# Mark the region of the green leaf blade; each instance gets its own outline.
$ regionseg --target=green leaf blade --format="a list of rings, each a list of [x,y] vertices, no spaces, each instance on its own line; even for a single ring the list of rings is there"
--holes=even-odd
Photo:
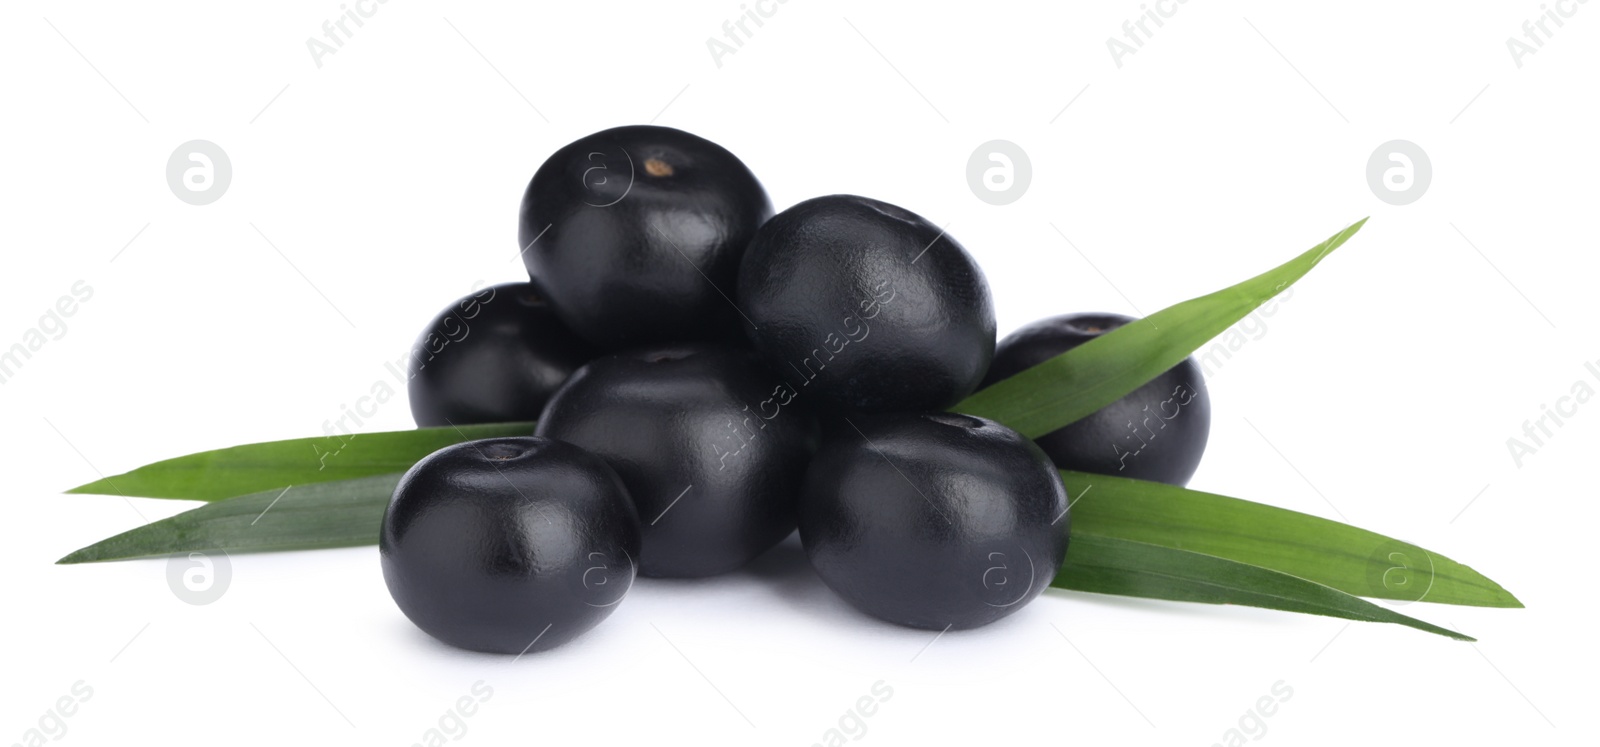
[[[424,456],[447,446],[469,440],[506,436],[532,435],[534,423],[502,423],[306,438],[244,445],[187,455],[150,464],[131,471],[74,488],[65,492],[213,501],[251,493],[281,490],[287,487],[404,472]]]
[[[1273,570],[1190,551],[1074,531],[1066,561],[1051,586],[1068,590],[1210,604],[1232,604],[1369,622],[1392,623],[1463,641],[1474,641],[1472,637],[1398,613],[1339,590]]]
[[[1524,605],[1506,589],[1468,566],[1411,544],[1339,522],[1255,502],[1158,483],[1063,470],[1062,478],[1077,499],[1072,509],[1073,531],[1202,553],[1279,571],[1356,595],[1384,599],[1515,609]]]
[[[1286,263],[1234,286],[1163,309],[1136,323],[1130,323],[977,392],[951,409],[1001,422],[1032,439],[1047,434],[1111,404],[1171,368],[1302,277],[1364,226],[1364,218]]]
[[[198,551],[262,551],[316,549],[376,544],[383,514],[402,475],[395,473],[248,494],[213,502],[112,537],[73,552],[57,562],[71,564],[151,557]]]

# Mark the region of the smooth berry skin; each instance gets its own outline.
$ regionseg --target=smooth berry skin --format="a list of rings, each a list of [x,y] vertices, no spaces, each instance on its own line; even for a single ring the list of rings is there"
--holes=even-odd
[[[648,577],[705,577],[739,569],[793,532],[800,480],[817,445],[817,423],[796,394],[759,363],[748,350],[702,345],[652,349],[604,356],[578,370],[550,402],[538,423],[536,435],[571,442],[607,460],[623,479],[643,521],[640,572]]]
[[[808,470],[802,490],[799,525],[801,540],[815,570],[827,585],[858,609],[890,623],[929,630],[968,629],[988,624],[1018,611],[1046,589],[1066,556],[1070,520],[1067,495],[1056,469],[1034,443],[1009,428],[985,419],[948,413],[870,415],[851,420],[852,427],[824,444]]]
[[[977,389],[994,354],[996,330],[993,303],[984,275],[967,251],[939,226],[903,208],[860,196],[835,195],[804,201],[775,216],[759,230],[746,253],[739,272],[738,302],[753,324],[745,331],[773,370],[841,410],[879,412],[945,409]]]
[[[632,584],[639,552],[639,519],[619,477],[603,460],[569,444],[531,437],[484,439],[453,445],[425,457],[402,476],[383,518],[379,544],[383,575],[393,599],[405,615],[426,633],[452,646],[475,651],[518,655],[551,649],[576,638],[610,616]]]
[[[582,338],[607,352],[648,345],[697,341],[732,342],[741,339],[744,320],[730,299],[741,257],[757,228],[774,214],[769,197],[751,170],[731,152],[708,140],[670,127],[626,126],[593,133],[559,149],[540,166],[525,191],[519,218],[519,248],[529,274],[546,288],[561,319]]]
[[[435,317],[417,340],[408,363],[408,397],[414,420],[421,428],[535,420],[548,399],[573,371],[600,353],[572,333],[553,312],[540,288],[525,281],[492,286],[458,300]]]

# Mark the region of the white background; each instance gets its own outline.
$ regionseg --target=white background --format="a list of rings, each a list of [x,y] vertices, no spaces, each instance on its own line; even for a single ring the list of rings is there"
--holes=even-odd
[[[1349,3],[1334,7],[1198,0],[1184,4],[1119,69],[1106,46],[1140,5],[983,2],[956,11],[789,0],[718,66],[706,46],[741,3],[385,4],[318,68],[305,44],[341,7],[327,0],[268,4],[10,2],[0,11],[4,272],[0,274],[0,348],[15,344],[80,279],[94,294],[0,389],[5,475],[0,560],[4,564],[0,745],[18,741],[81,679],[94,693],[67,719],[62,743],[415,744],[480,679],[494,692],[469,719],[461,743],[816,744],[878,680],[894,691],[854,736],[879,745],[961,741],[1212,745],[1281,680],[1293,693],[1253,736],[1276,744],[1594,743],[1593,467],[1600,403],[1585,406],[1518,467],[1505,442],[1573,386],[1600,355],[1594,228],[1600,3],[1583,5],[1518,67],[1506,45],[1540,3]],[[237,443],[314,435],[379,384],[431,315],[475,284],[519,279],[514,218],[525,182],[549,151],[595,129],[654,120],[725,144],[760,174],[779,208],[818,194],[853,191],[898,203],[943,224],[981,261],[995,292],[1002,333],[1047,314],[1093,310],[1144,314],[1270,268],[1364,215],[1373,219],[1209,378],[1215,411],[1210,451],[1192,486],[1346,520],[1455,557],[1502,583],[1528,605],[1523,611],[1409,605],[1404,611],[1478,636],[1475,646],[1402,628],[1262,611],[1052,593],[990,628],[943,636],[882,625],[845,607],[811,574],[793,543],[732,576],[697,582],[641,581],[613,618],[574,645],[518,661],[448,650],[414,629],[387,598],[374,548],[233,557],[231,587],[212,605],[188,606],[168,590],[163,560],[66,567],[51,563],[74,548],[188,508],[184,502],[57,494],[63,489],[165,457]],[[179,202],[164,180],[168,155],[195,137],[224,147],[235,170],[227,193],[207,207]],[[1016,142],[1030,157],[1034,179],[1020,201],[997,208],[975,198],[964,173],[974,148],[995,138]],[[1373,149],[1397,137],[1425,148],[1435,171],[1426,195],[1407,207],[1380,202],[1364,177]],[[403,395],[379,408],[364,430],[410,427]]]

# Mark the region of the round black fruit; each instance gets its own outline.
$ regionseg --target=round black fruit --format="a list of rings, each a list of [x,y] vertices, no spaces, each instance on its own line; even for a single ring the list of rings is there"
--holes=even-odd
[[[1116,402],[1078,421],[1035,439],[1043,450],[1060,468],[1182,485],[1186,484],[1198,468],[1208,440],[1211,408],[1201,369],[1191,356]],[[1002,380],[1135,320],[1127,316],[1105,313],[1084,313],[1052,317],[1029,324],[1005,338],[998,347],[984,386]]]
[[[835,404],[863,411],[902,411],[947,408],[971,393],[982,379],[994,351],[996,328],[992,301],[984,275],[964,249],[938,226],[900,207],[858,196],[838,195],[810,199],[780,213],[762,227],[748,249],[739,273],[738,300],[754,326],[747,330],[758,349],[775,370]]]
[[[396,604],[419,628],[445,643],[469,650],[515,654],[551,649],[580,635],[608,617],[632,584],[639,552],[639,520],[619,476],[601,459],[569,444],[532,437],[476,440],[447,447],[422,459],[403,476],[383,517],[379,544],[385,581]]]
[[[1067,494],[1056,470],[1039,448],[1021,435],[993,421],[949,413],[877,415],[853,422],[860,430],[825,443],[804,477],[798,528],[806,551],[819,576],[834,590],[862,611],[895,624],[936,630],[973,628],[993,622],[1018,610],[1046,589],[1066,555],[1069,522]]]
[[[740,257],[758,227],[772,215],[772,204],[758,180],[736,156],[714,143],[680,130],[653,126],[626,126],[595,133],[561,148],[541,165],[527,188],[521,207],[519,239],[528,272],[545,286],[564,321],[584,339],[607,349],[686,341],[728,341],[741,339],[743,321],[724,291],[731,295]]]
[[[622,477],[644,523],[640,566],[642,575],[658,577],[701,577],[735,570],[793,532],[799,481],[816,446],[816,419],[799,406],[795,393],[760,366],[749,352],[710,346],[693,346],[605,356],[579,369],[552,399],[538,422],[537,435],[573,443],[606,459]]]
[[[529,282],[494,285],[459,300],[438,315],[417,340],[410,357],[408,390],[411,410],[417,424],[424,427],[499,422],[533,421],[548,399],[573,370],[599,354],[567,329],[547,304],[543,293]]]

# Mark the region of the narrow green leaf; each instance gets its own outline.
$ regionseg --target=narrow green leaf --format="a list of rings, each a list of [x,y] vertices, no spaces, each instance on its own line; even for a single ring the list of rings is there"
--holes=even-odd
[[[1031,438],[1042,436],[1111,404],[1172,367],[1309,272],[1364,225],[1364,218],[1281,266],[1226,289],[1165,308],[1136,323],[1126,325],[984,389],[958,404],[953,410],[999,421]]]
[[[1191,551],[1078,532],[1075,526],[1067,559],[1051,585],[1059,588],[1107,594],[1215,604],[1233,604],[1371,622],[1393,623],[1460,640],[1473,641],[1471,637],[1406,616],[1338,590],[1288,574]]]
[[[401,476],[395,473],[347,480],[302,485],[219,500],[115,536],[76,551],[57,561],[66,564],[128,559],[197,551],[256,551],[312,549],[373,544],[377,542],[383,513]]]
[[[532,435],[534,423],[501,423],[307,438],[242,445],[169,459],[72,489],[66,492],[213,501],[254,492],[278,491],[287,487],[402,472],[431,452],[462,441],[503,436]]]
[[[1072,507],[1073,531],[1197,552],[1286,573],[1356,595],[1396,600],[1490,607],[1523,607],[1509,591],[1467,566],[1414,545],[1342,523],[1268,505],[1157,483],[1063,470],[1062,477],[1072,494],[1079,497]]]

